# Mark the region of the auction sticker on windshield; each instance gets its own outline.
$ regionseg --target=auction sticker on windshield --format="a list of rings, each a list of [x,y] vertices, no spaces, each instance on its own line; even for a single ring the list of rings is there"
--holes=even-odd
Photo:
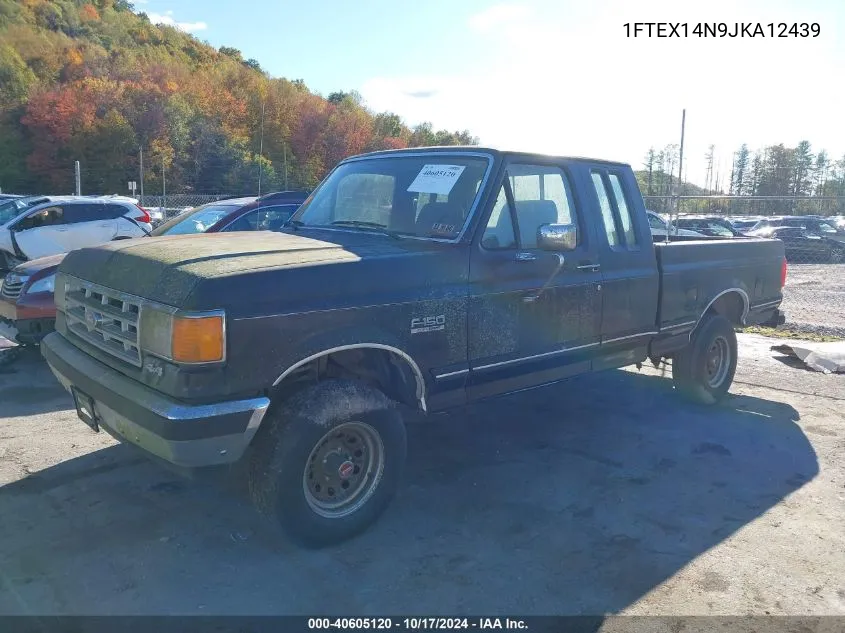
[[[407,190],[409,192],[448,195],[465,168],[466,166],[430,164],[425,164]]]

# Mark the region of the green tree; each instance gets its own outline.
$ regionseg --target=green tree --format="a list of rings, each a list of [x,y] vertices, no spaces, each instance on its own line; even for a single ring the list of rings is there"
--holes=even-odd
[[[796,196],[802,196],[810,194],[812,187],[812,181],[811,176],[814,163],[814,158],[809,141],[802,140],[795,149],[793,161],[794,165],[794,172],[792,188],[792,194]]]
[[[750,153],[746,144],[742,144],[735,155],[734,182],[733,191],[734,195],[743,195],[747,193],[747,174],[749,166],[749,161]]]
[[[0,43],[0,85],[2,89],[0,93],[0,108],[15,106],[24,103],[32,86],[37,82],[37,78],[15,49],[8,45]]]
[[[815,163],[813,167],[814,177],[814,182],[813,193],[820,196],[824,195],[824,191],[830,165],[830,161],[825,150],[821,150],[816,156]]]

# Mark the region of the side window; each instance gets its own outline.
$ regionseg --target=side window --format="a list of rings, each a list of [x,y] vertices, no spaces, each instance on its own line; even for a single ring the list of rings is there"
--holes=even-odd
[[[510,208],[507,202],[504,186],[501,186],[495,204],[486,228],[482,237],[482,246],[486,249],[492,250],[503,249],[515,249],[517,246],[512,219]]]
[[[299,205],[294,204],[292,205],[282,205],[273,207],[269,207],[261,209],[261,213],[259,225],[259,230],[280,231],[285,224],[299,207]]]
[[[104,205],[100,204],[81,203],[79,204],[69,204],[64,207],[64,223],[71,224],[94,221],[104,219]]]
[[[225,232],[240,231],[253,231],[260,230],[279,231],[296,210],[299,205],[279,205],[281,206],[263,207],[252,211],[244,215],[222,230]]]
[[[619,245],[619,239],[608,194],[600,172],[593,171],[591,174],[594,186],[598,199],[600,205],[603,223],[608,242],[611,247]]]
[[[609,178],[621,220],[622,228],[625,238],[626,245],[630,246],[634,246],[638,244],[637,238],[633,224],[633,219],[625,197],[621,182],[617,174],[610,174]]]
[[[253,231],[257,230],[258,216],[258,210],[254,210],[242,216],[224,228],[221,232],[230,232]]]
[[[129,209],[118,204],[111,203],[104,205],[103,216],[101,216],[105,219],[116,219],[126,215]]]
[[[652,229],[665,230],[665,225],[661,219],[656,216],[651,214],[647,214],[649,225]]]
[[[522,248],[537,248],[537,234],[539,227],[545,224],[577,224],[569,186],[564,174],[559,168],[551,166],[514,164],[508,167],[507,174],[513,193],[521,244]]]
[[[14,229],[19,231],[62,224],[64,223],[64,212],[62,207],[58,206],[54,206],[41,209],[20,220]]]

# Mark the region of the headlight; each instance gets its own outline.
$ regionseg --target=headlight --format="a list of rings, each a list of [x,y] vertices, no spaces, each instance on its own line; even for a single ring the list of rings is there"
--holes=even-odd
[[[54,273],[49,275],[30,284],[26,289],[24,294],[33,294],[43,292],[53,293],[55,290],[55,286],[56,274]]]
[[[196,313],[181,313],[175,310],[171,311],[150,306],[142,306],[139,325],[140,337],[140,345],[143,350],[171,361],[190,364],[222,362],[225,358],[225,314],[221,311],[215,311]]]

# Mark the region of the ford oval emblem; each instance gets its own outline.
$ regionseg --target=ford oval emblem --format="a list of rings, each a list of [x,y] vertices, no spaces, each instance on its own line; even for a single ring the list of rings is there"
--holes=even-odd
[[[87,325],[91,328],[95,328],[102,325],[104,321],[102,314],[90,310],[86,310],[85,319]]]

